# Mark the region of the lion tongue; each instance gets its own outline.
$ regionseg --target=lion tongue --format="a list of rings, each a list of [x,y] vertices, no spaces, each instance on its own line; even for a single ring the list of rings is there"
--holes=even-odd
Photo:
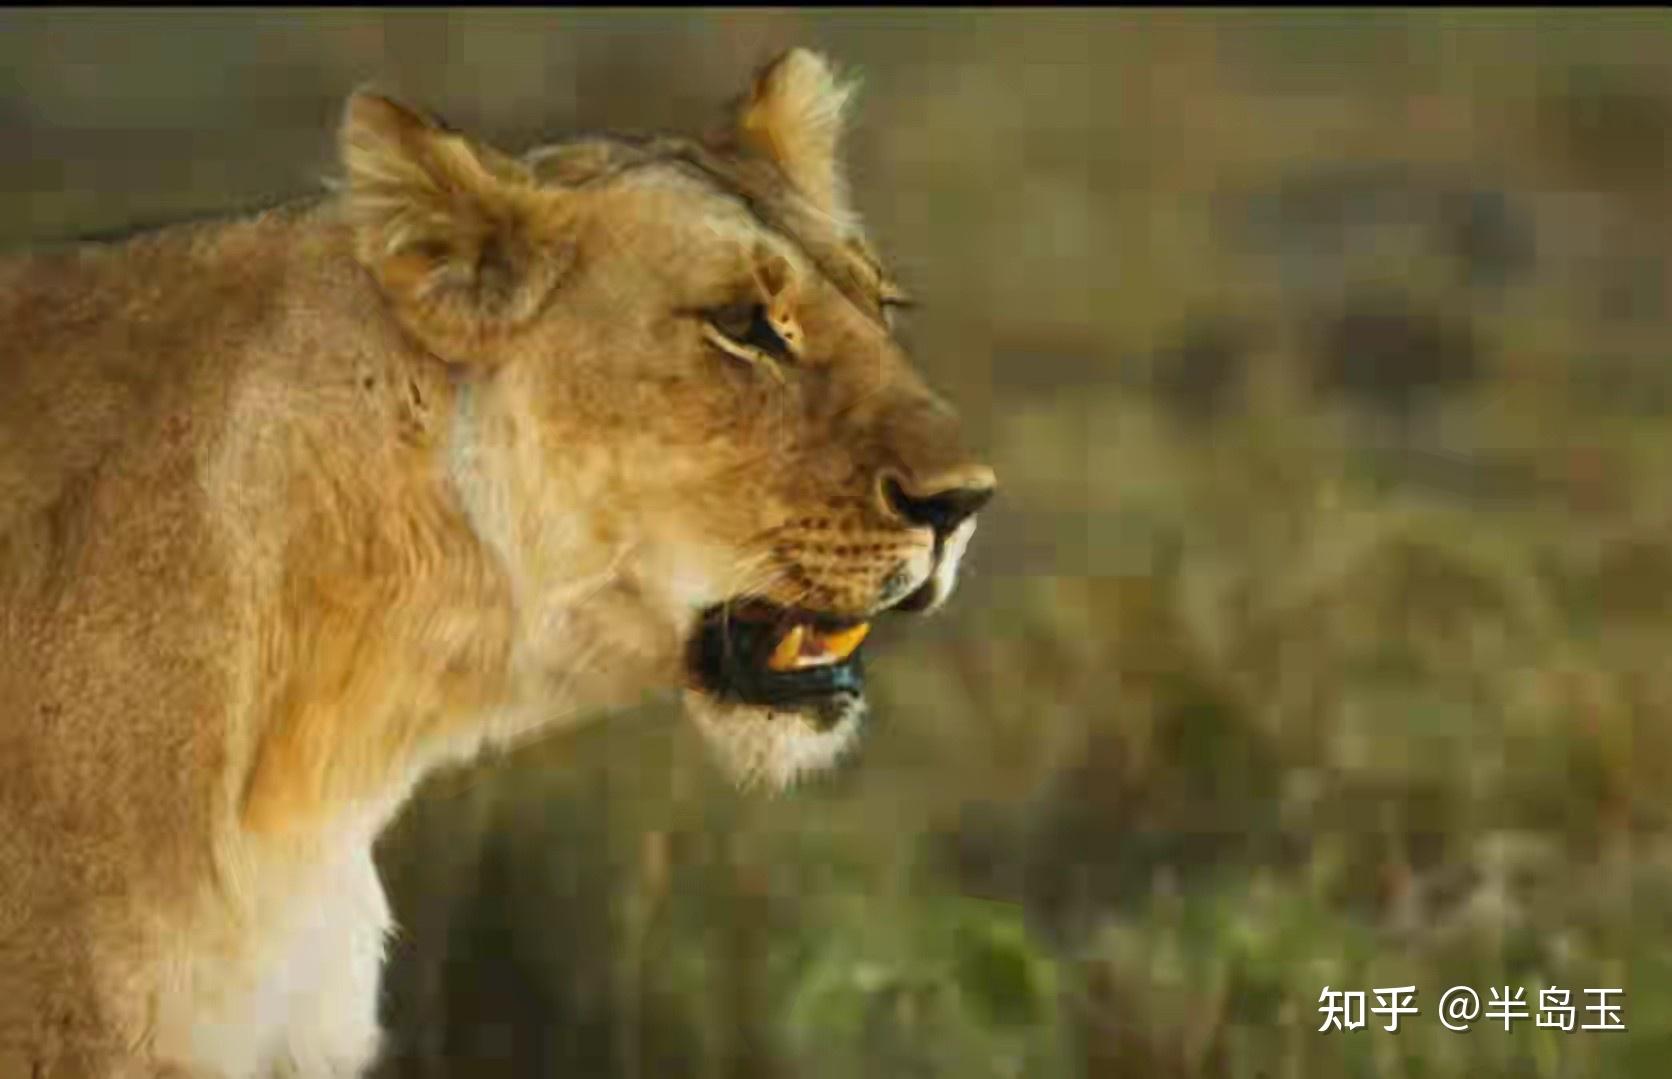
[[[861,623],[839,631],[821,632],[805,624],[798,623],[785,632],[776,645],[767,663],[769,670],[782,671],[839,663],[853,654],[868,633],[869,623]]]

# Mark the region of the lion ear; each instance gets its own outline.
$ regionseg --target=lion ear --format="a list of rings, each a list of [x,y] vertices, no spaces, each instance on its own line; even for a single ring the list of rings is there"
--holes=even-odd
[[[744,148],[774,161],[788,178],[817,207],[842,219],[850,215],[845,182],[838,158],[839,141],[844,127],[844,114],[857,86],[852,82],[839,82],[824,57],[799,47],[786,53],[762,70],[744,100],[736,120],[736,138]]]
[[[357,258],[372,274],[412,329],[447,355],[459,356],[532,318],[556,286],[570,259],[564,216],[554,194],[539,191],[525,167],[381,95],[362,90],[349,97],[340,131],[340,155],[347,174],[346,202]]]

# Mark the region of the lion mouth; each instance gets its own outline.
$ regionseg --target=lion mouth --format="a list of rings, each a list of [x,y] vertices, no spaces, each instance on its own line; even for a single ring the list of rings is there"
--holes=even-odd
[[[725,700],[806,713],[813,717],[833,714],[842,697],[862,697],[865,683],[859,647],[871,628],[867,621],[837,618],[817,612],[786,608],[758,600],[714,606],[703,613],[691,642],[690,671],[701,689]]]

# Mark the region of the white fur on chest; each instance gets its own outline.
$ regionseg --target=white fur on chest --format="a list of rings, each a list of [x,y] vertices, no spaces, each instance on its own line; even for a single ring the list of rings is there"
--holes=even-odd
[[[210,907],[190,942],[164,946],[170,953],[157,1003],[153,1050],[160,1059],[187,1063],[197,1073],[222,1079],[317,1076],[327,1079],[360,1075],[377,1048],[376,1000],[390,913],[372,862],[369,841],[342,845],[327,858],[240,874],[244,902]]]

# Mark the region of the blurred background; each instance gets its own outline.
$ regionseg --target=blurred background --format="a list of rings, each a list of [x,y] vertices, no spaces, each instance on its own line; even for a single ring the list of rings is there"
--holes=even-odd
[[[906,331],[927,373],[960,407],[1003,481],[948,612],[889,632],[870,663],[878,723],[852,767],[783,798],[732,792],[671,706],[653,706],[433,779],[379,851],[400,925],[383,1000],[392,1039],[383,1077],[1663,1076],[1672,1046],[1672,630],[1666,618],[1672,579],[1672,220],[1672,17],[1664,12],[1093,12],[13,12],[0,13],[0,239],[12,245],[298,195],[332,171],[332,132],[346,91],[371,78],[509,151],[576,129],[705,130],[760,62],[793,43],[821,48],[865,79],[847,151],[856,195],[877,245],[921,302]],[[1627,1033],[1441,1026],[1439,995],[1455,986],[1541,988],[1622,987]],[[1410,985],[1420,1015],[1321,1034],[1320,991]]]

